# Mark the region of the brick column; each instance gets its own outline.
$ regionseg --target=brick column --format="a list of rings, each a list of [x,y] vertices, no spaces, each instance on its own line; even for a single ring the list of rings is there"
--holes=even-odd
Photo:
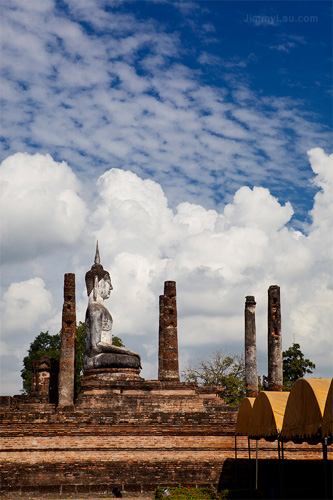
[[[176,292],[176,282],[172,281],[166,281],[164,284],[164,295],[161,295],[159,299],[159,308],[160,312],[159,319],[159,360],[158,379],[162,381],[179,381],[178,345],[177,330],[177,315]]]
[[[47,396],[49,399],[50,381],[51,365],[51,361],[48,356],[44,356],[39,359],[33,359],[31,364],[32,368],[32,384],[31,393],[38,395]]]
[[[256,397],[258,394],[258,371],[257,360],[256,337],[255,310],[256,303],[254,296],[247,296],[245,304],[245,372],[246,394],[247,397]]]
[[[283,369],[282,346],[281,321],[280,286],[273,285],[268,288],[268,381],[268,390],[273,391],[282,391],[283,379]]]
[[[164,374],[164,331],[165,327],[164,320],[164,314],[165,306],[164,308],[165,300],[164,302],[165,297],[166,296],[162,295],[160,296],[159,297],[159,342],[158,365],[158,379],[162,381]]]
[[[75,293],[75,274],[67,273],[64,278],[64,302],[62,316],[61,349],[59,368],[59,374],[58,393],[59,397],[58,402],[58,407],[63,408],[69,407],[72,408],[74,403],[74,390],[75,368],[75,350],[76,328],[76,316]]]

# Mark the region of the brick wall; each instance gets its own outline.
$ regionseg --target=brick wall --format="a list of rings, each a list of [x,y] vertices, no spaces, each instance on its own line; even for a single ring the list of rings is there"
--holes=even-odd
[[[145,402],[137,400],[136,408],[132,400],[126,409],[95,411],[55,411],[54,407],[44,405],[40,411],[33,407],[10,410],[11,402],[5,401],[7,408],[0,412],[2,425],[0,430],[1,446],[0,456],[2,473],[2,489],[7,490],[34,491],[110,492],[115,485],[127,491],[152,491],[156,486],[171,485],[210,485],[215,487],[219,484],[224,462],[235,457],[234,427],[237,416],[235,409],[224,406],[213,398],[202,398],[195,409],[193,399],[184,397],[181,405],[176,400],[163,402],[164,407],[170,404],[169,411],[159,411],[162,403],[152,398],[150,409],[147,396]],[[288,442],[285,446],[285,459],[322,459],[321,446],[297,445]],[[277,444],[259,440],[259,459],[278,459]],[[239,459],[248,459],[248,442],[246,437],[237,437],[237,454]],[[251,457],[255,458],[255,441],[251,441]],[[332,445],[329,449],[329,458],[332,458]]]

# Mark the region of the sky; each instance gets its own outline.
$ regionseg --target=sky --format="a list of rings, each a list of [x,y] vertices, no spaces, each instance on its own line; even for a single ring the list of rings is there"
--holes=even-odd
[[[141,353],[144,379],[157,379],[158,299],[166,280],[177,281],[179,359],[181,372],[199,356],[208,356],[221,349],[230,355],[244,352],[244,307],[246,295],[255,295],[259,375],[267,375],[267,292],[269,285],[281,286],[283,350],[296,341],[306,357],[316,364],[315,377],[331,378],[333,359],[332,267],[333,163],[331,135],[332,48],[331,5],[330,1],[197,1],[11,0],[1,0],[1,352],[1,395],[18,394],[23,386],[19,371],[30,344],[40,331],[60,332],[64,273],[76,273],[77,321],[83,321],[87,304],[84,276],[92,264],[98,239],[102,266],[110,272],[114,291],[105,305],[113,315],[113,333],[121,337],[127,348]]]

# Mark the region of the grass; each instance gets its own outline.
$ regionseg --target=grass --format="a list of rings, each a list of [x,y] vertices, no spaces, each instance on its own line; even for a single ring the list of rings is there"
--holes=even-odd
[[[155,500],[226,500],[228,492],[227,489],[220,493],[216,493],[215,491],[210,488],[195,488],[187,486],[187,487],[179,486],[181,487],[161,487],[156,489],[155,494]]]

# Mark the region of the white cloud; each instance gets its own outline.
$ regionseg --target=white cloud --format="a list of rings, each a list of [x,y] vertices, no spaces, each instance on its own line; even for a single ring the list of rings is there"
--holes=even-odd
[[[331,237],[326,228],[331,216],[330,176],[332,157],[317,148],[308,152],[315,175],[314,183],[318,188],[311,213],[313,220],[305,234],[290,227],[293,210],[289,203],[282,205],[267,189],[243,187],[237,190],[231,202],[220,211],[207,209],[200,205],[183,202],[173,212],[160,185],[149,179],[143,179],[131,172],[113,168],[103,174],[98,180],[89,218],[82,222],[84,234],[88,235],[72,258],[72,267],[40,267],[41,277],[15,283],[9,282],[3,297],[3,341],[9,355],[23,356],[22,347],[44,328],[56,334],[60,328],[62,272],[76,272],[78,312],[81,320],[87,303],[83,293],[85,273],[93,263],[95,239],[99,240],[102,265],[110,271],[114,289],[106,305],[114,318],[114,333],[122,337],[127,347],[139,350],[143,357],[144,369],[143,376],[156,377],[152,352],[156,351],[158,326],[158,296],[162,293],[164,280],[176,280],[178,295],[179,339],[181,361],[198,350],[208,352],[220,347],[230,346],[240,352],[243,347],[243,313],[245,296],[251,294],[256,296],[258,350],[265,351],[267,332],[267,288],[273,283],[281,286],[284,349],[294,341],[299,342],[305,355],[317,364],[316,376],[328,376],[331,366],[332,340],[330,335],[332,294],[331,273]],[[63,178],[70,179],[69,186],[74,192],[76,181],[67,164],[57,170],[58,163],[53,162],[55,191]],[[35,210],[30,213],[31,228],[39,224],[46,197],[36,196]],[[22,176],[16,175],[14,166],[11,178],[11,192],[25,193]],[[52,294],[58,296],[56,309],[45,281],[58,284]],[[11,242],[22,236],[15,232],[13,223],[8,237]],[[41,174],[39,190],[44,179],[49,190],[49,176],[44,170]],[[61,261],[65,252],[60,246],[56,257]],[[46,165],[53,161],[50,157],[45,157]],[[28,245],[26,259],[31,257]],[[23,269],[24,263],[15,265]],[[261,367],[262,374],[267,367]]]
[[[239,226],[244,227],[259,228],[267,233],[281,229],[290,219],[294,212],[292,207],[289,202],[283,207],[279,204],[278,200],[272,197],[268,189],[258,187],[254,187],[253,190],[245,186],[238,190],[234,197],[232,204],[227,205],[224,210],[225,223],[229,226]]]
[[[11,283],[7,291],[4,293],[2,305],[2,324],[3,330],[2,335],[11,343],[10,336],[13,331],[23,339],[26,333],[30,331],[35,327],[38,327],[40,322],[53,311],[51,306],[52,298],[50,292],[45,289],[45,283],[40,277],[36,277],[29,280],[17,283]]]
[[[199,72],[186,65],[188,53],[181,43],[180,33],[153,19],[142,21],[115,8],[106,10],[102,4],[87,1],[83,3],[68,2],[69,15],[49,1],[42,9],[30,9],[30,3],[14,2],[15,8],[3,8],[4,45],[2,51],[3,65],[6,69],[2,85],[4,102],[2,121],[6,136],[6,150],[9,155],[17,151],[41,151],[66,160],[81,176],[91,180],[93,167],[100,174],[111,167],[125,168],[161,184],[172,208],[185,200],[215,209],[214,200],[222,201],[229,200],[236,190],[245,184],[258,185],[275,188],[283,181],[295,187],[293,204],[300,202],[297,187],[305,187],[311,173],[309,167],[304,174],[304,151],[315,144],[324,145],[326,138],[320,127],[308,120],[295,100],[257,94],[240,82],[238,73],[225,75],[225,87],[206,85]],[[223,66],[224,54],[218,56],[205,52],[206,58],[213,57]],[[197,28],[208,30],[205,22],[201,27],[196,23]],[[90,30],[85,29],[83,22],[89,24]],[[98,29],[98,37],[90,33]],[[302,43],[296,38],[290,42]],[[236,65],[243,63],[236,58]],[[252,59],[251,53],[246,62]]]
[[[315,196],[315,201],[313,209],[311,212],[312,218],[312,231],[316,228],[326,228],[329,236],[333,214],[333,154],[327,156],[321,148],[314,148],[309,151],[308,154],[312,169],[316,175],[314,179],[313,183],[321,189]]]
[[[26,259],[47,252],[51,252],[61,245],[71,245],[78,239],[84,227],[87,210],[84,202],[77,193],[79,189],[79,183],[75,175],[65,162],[55,162],[49,155],[18,153],[3,161],[0,168],[0,180],[2,188],[1,205],[1,232],[2,258],[4,262]]]

